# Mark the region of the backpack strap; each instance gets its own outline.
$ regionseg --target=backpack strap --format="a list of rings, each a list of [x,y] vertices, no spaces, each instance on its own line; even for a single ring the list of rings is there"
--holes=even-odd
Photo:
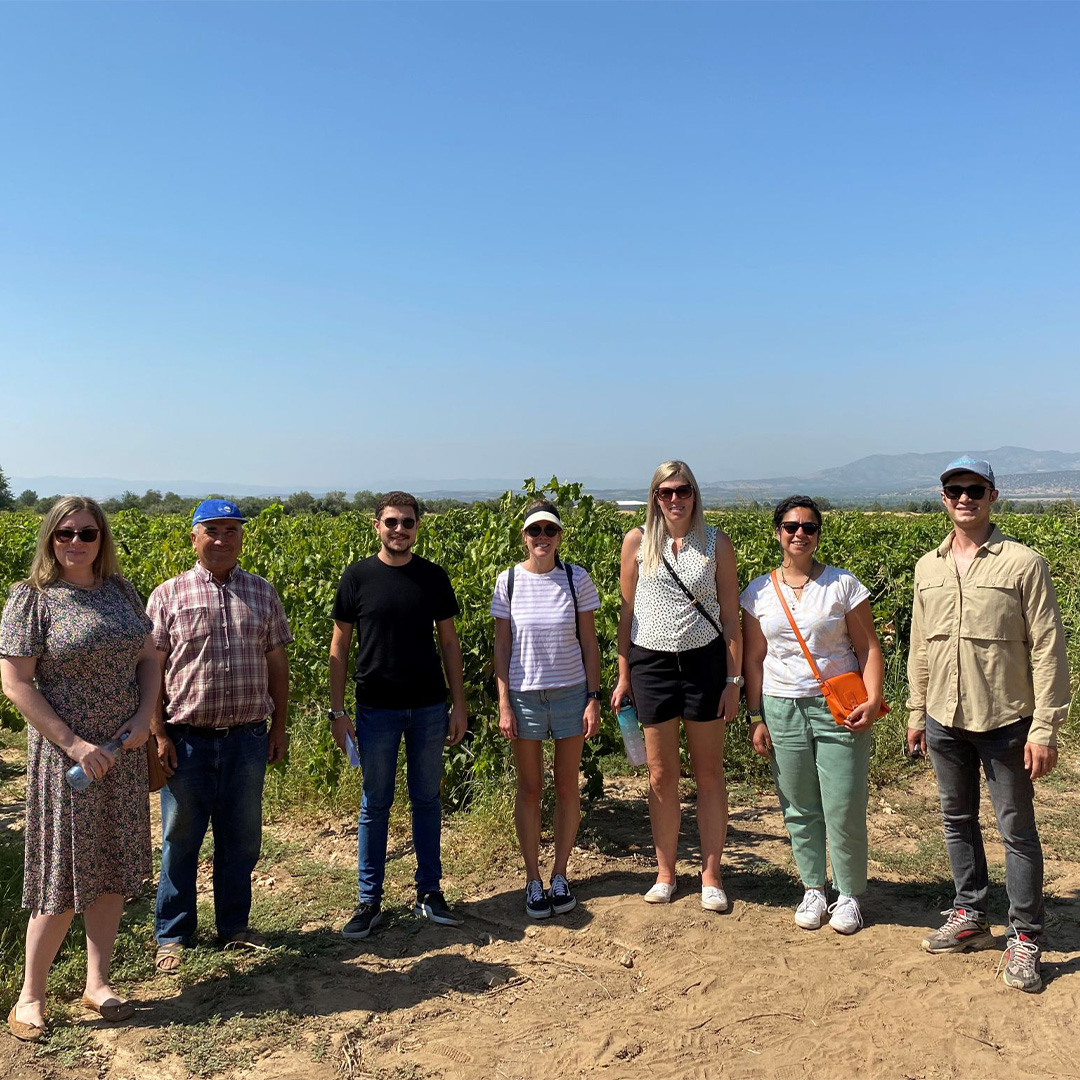
[[[581,639],[578,614],[578,603],[573,578],[572,564],[562,563],[556,554],[556,565],[562,567],[565,571],[575,613],[575,631],[579,644]]]
[[[508,608],[512,607],[512,600],[514,588],[514,580],[516,564],[512,564],[509,569],[507,582]]]

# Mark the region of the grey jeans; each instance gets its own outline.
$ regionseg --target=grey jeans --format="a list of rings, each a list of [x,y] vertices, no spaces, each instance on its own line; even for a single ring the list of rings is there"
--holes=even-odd
[[[1024,764],[1024,750],[1031,721],[1030,717],[984,733],[944,726],[927,716],[926,743],[936,775],[942,811],[946,844],[956,891],[954,908],[964,908],[985,920],[988,913],[988,871],[979,819],[980,765],[985,772],[989,792],[1006,853],[1006,887],[1009,899],[1009,920],[1013,929],[1035,936],[1042,932],[1044,921],[1043,888],[1043,855],[1035,821],[1033,784]]]

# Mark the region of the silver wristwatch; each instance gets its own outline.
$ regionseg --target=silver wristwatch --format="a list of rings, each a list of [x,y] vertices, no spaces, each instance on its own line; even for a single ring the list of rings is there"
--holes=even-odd
[[[726,683],[735,685],[741,688],[745,685],[745,678],[741,675],[736,676],[728,676],[726,679]]]

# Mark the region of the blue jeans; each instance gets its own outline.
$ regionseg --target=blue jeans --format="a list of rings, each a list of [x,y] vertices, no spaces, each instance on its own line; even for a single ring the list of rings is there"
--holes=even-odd
[[[926,726],[926,744],[936,774],[943,816],[946,844],[956,890],[955,908],[964,908],[985,919],[988,913],[988,870],[979,819],[980,765],[985,772],[988,788],[1006,854],[1005,870],[1011,928],[1034,936],[1042,932],[1044,921],[1043,888],[1043,855],[1035,821],[1033,784],[1024,766],[1024,753],[1031,717],[990,731],[978,732],[943,726],[928,716]]]
[[[441,875],[441,807],[442,753],[449,723],[447,708],[442,704],[412,709],[378,709],[358,706],[355,725],[362,770],[363,791],[358,828],[358,894],[360,903],[381,904],[385,871],[389,816],[394,797],[398,751],[403,736],[405,741],[407,785],[411,811],[413,843],[417,861],[416,884],[418,894],[439,890]]]
[[[224,738],[179,732],[174,740],[178,767],[161,792],[162,830],[162,862],[156,903],[155,934],[158,943],[188,942],[197,930],[196,883],[199,853],[208,825],[212,825],[214,839],[213,884],[216,926],[219,937],[227,937],[247,928],[251,902],[251,875],[261,850],[262,792],[268,752],[266,722],[237,729]]]

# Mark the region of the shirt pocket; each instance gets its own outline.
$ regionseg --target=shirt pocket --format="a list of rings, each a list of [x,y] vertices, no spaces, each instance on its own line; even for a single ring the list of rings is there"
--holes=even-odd
[[[203,642],[210,635],[210,617],[209,610],[205,607],[190,607],[178,609],[175,622],[177,637],[183,642]]]
[[[950,638],[955,617],[955,587],[942,575],[917,582],[917,587],[923,611],[922,625],[924,638],[929,640]]]
[[[1019,590],[1015,579],[999,576],[978,581],[964,591],[964,609],[961,624],[961,636],[967,639],[1009,641],[1025,640],[1027,636]]]

